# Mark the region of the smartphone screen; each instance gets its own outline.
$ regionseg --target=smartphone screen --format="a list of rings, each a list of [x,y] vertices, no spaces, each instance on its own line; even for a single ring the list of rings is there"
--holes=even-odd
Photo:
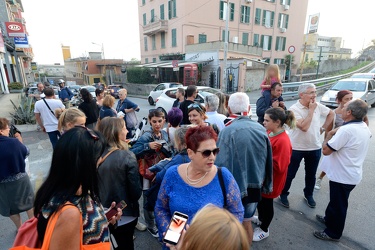
[[[184,229],[188,219],[188,215],[179,212],[175,212],[172,217],[171,221],[168,228],[163,240],[166,244],[167,243],[175,245],[177,244],[181,236],[181,234]]]

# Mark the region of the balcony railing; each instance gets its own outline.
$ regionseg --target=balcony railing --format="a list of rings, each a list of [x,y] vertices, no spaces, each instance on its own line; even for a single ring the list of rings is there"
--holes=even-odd
[[[162,32],[167,32],[168,30],[168,20],[155,20],[157,21],[147,24],[144,28],[143,34],[148,36],[151,35]]]

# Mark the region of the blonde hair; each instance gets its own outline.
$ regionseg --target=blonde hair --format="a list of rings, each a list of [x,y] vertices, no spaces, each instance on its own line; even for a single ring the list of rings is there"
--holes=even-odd
[[[106,95],[103,100],[103,106],[109,107],[112,108],[112,106],[113,106],[115,102],[115,98],[114,97],[110,95]]]
[[[266,71],[266,75],[265,80],[267,84],[267,85],[271,85],[272,84],[271,81],[271,77],[269,75],[269,71],[271,71],[272,70],[276,72],[276,76],[275,77],[277,78],[277,82],[281,83],[280,71],[279,68],[277,64],[271,64],[267,67]]]
[[[84,113],[82,111],[77,108],[70,108],[64,110],[59,117],[58,124],[58,129],[59,131],[63,131],[68,123],[74,123],[76,122],[78,117],[86,117]]]
[[[126,150],[128,149],[128,145],[124,142],[120,140],[120,134],[122,130],[125,125],[125,121],[121,118],[111,117],[104,117],[100,122],[97,127],[98,131],[102,133],[106,139],[109,146],[114,149],[114,148],[118,148],[122,150]]]
[[[249,245],[248,238],[244,228],[237,218],[233,216],[230,212],[212,205],[208,205],[198,211],[194,218],[190,227],[186,232],[181,249],[184,250],[204,250],[208,249],[227,250],[249,250]]]

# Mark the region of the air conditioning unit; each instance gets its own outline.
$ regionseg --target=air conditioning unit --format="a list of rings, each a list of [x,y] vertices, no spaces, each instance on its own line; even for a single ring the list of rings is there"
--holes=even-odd
[[[291,5],[284,5],[284,10],[289,10],[290,6]]]
[[[285,28],[280,28],[280,32],[283,33],[284,33],[288,30]]]
[[[252,3],[254,1],[252,0],[245,0],[246,3]]]
[[[238,43],[238,37],[233,37],[232,40],[233,43]]]

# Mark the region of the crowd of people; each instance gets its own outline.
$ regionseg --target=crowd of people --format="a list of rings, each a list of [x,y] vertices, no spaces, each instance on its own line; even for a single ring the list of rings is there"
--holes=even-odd
[[[115,98],[97,89],[95,101],[86,89],[80,91],[83,101],[78,108],[64,106],[65,99],[55,100],[48,88],[44,89],[45,98],[36,101],[35,114],[39,125],[49,136],[54,150],[49,174],[34,198],[29,178],[25,171],[25,158],[28,150],[22,143],[21,134],[16,134],[14,139],[9,137],[9,121],[0,117],[0,161],[7,164],[0,169],[0,211],[3,216],[10,217],[18,229],[21,225],[19,213],[27,211],[29,218],[38,217],[37,228],[40,242],[50,242],[50,249],[55,249],[57,244],[71,250],[80,244],[99,244],[103,247],[109,247],[110,240],[114,249],[134,249],[134,228],[148,231],[162,243],[164,249],[249,249],[252,243],[269,237],[271,224],[274,216],[274,200],[278,198],[281,205],[290,208],[288,197],[294,179],[303,159],[305,172],[305,187],[302,192],[309,208],[315,208],[314,189],[318,189],[325,173],[330,181],[330,201],[324,215],[316,215],[317,220],[325,224],[326,230],[313,232],[316,237],[323,240],[339,241],[344,229],[350,193],[362,178],[362,167],[368,148],[371,134],[368,128],[367,104],[360,100],[352,100],[353,96],[350,91],[340,91],[337,96],[338,108],[333,111],[317,102],[316,87],[311,84],[300,84],[298,91],[300,99],[289,108],[285,106],[278,67],[271,64],[261,85],[262,95],[257,102],[257,122],[250,117],[250,99],[245,93],[209,95],[205,99],[205,105],[195,102],[199,90],[193,85],[178,89],[173,107],[167,114],[157,109],[150,109],[148,116],[150,130],[144,132],[134,144],[128,144],[135,128],[133,121],[139,106],[128,99],[126,89],[119,90],[119,101],[115,108]],[[181,232],[177,244],[163,243],[163,239],[176,212],[187,215],[187,226]],[[112,218],[106,218],[105,211],[113,208],[124,200],[127,207],[118,210]],[[55,215],[57,219],[53,241],[46,241],[51,220]],[[318,164],[324,172],[316,179]],[[142,213],[146,226],[139,222]],[[326,140],[321,144],[320,137],[323,133]],[[139,200],[142,196],[144,206],[140,207]],[[10,195],[8,191],[12,186],[15,191]]]

